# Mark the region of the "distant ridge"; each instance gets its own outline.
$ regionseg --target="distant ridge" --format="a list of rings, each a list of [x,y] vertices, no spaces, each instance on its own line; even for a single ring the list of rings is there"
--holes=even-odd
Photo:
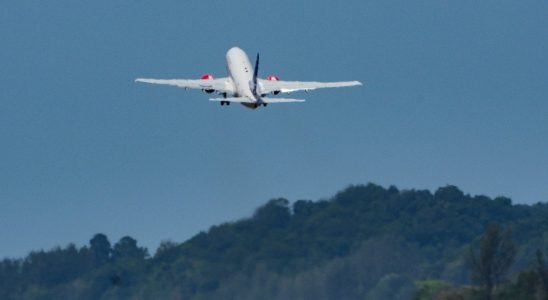
[[[90,245],[80,248],[71,245],[46,251],[34,251],[21,260],[4,259],[0,264],[0,299],[365,299],[378,293],[383,284],[394,284],[393,290],[404,298],[416,292],[415,280],[442,279],[456,285],[468,283],[469,276],[464,257],[471,244],[475,242],[488,224],[495,223],[512,230],[519,250],[513,269],[514,274],[530,265],[537,249],[548,249],[548,205],[543,203],[532,205],[514,205],[508,197],[469,196],[454,186],[441,187],[433,193],[427,190],[400,190],[393,186],[387,188],[373,184],[349,186],[326,201],[299,200],[291,204],[284,198],[273,199],[257,209],[252,217],[211,227],[207,232],[201,232],[183,243],[163,242],[152,257],[129,236],[112,245],[105,235],[99,233],[90,240]]]

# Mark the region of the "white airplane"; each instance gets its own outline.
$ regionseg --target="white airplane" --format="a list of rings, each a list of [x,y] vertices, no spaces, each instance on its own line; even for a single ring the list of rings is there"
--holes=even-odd
[[[248,57],[244,51],[236,46],[227,51],[226,57],[228,73],[228,77],[214,79],[212,75],[207,74],[196,80],[178,79],[149,79],[139,78],[135,80],[137,82],[170,85],[188,89],[200,89],[204,92],[210,94],[216,92],[223,97],[217,98],[211,98],[210,101],[218,101],[222,105],[230,105],[231,102],[236,102],[253,109],[272,103],[305,102],[305,99],[274,98],[265,97],[269,94],[276,95],[280,93],[286,93],[303,90],[306,91],[322,88],[344,87],[361,85],[360,81],[334,82],[311,82],[289,81],[282,81],[276,76],[269,76],[265,79],[258,78],[259,60],[259,54],[257,54],[256,63],[253,69]]]

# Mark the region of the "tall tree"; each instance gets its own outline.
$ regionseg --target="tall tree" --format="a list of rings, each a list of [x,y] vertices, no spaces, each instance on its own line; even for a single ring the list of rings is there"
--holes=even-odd
[[[94,235],[94,237],[89,241],[90,245],[90,254],[94,265],[97,266],[104,264],[109,261],[112,250],[111,245],[106,235],[102,234],[103,233],[99,233]]]
[[[548,294],[548,267],[545,262],[543,252],[539,249],[537,249],[536,254],[536,270],[540,278],[540,282],[538,282],[542,285],[540,287],[543,294],[546,295]]]
[[[492,224],[487,227],[480,240],[480,244],[479,249],[470,248],[468,259],[469,265],[471,269],[471,278],[474,283],[481,285],[484,289],[485,299],[491,299],[493,289],[504,280],[506,275],[514,260],[516,252],[516,247],[512,240],[512,236],[510,228],[505,231],[497,224]]]

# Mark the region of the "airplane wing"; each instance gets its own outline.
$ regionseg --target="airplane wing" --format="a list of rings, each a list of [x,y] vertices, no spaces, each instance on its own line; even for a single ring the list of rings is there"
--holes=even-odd
[[[214,90],[221,93],[233,93],[233,85],[228,77],[223,78],[209,79],[206,80],[202,79],[195,80],[177,79],[149,79],[139,78],[134,81],[139,82],[154,84],[170,85],[182,88],[189,89]]]
[[[352,86],[363,85],[358,81],[334,82],[312,82],[290,81],[271,80],[259,79],[259,85],[261,94],[266,94],[271,92],[278,91],[285,93],[303,90],[312,90],[321,88],[347,87]]]

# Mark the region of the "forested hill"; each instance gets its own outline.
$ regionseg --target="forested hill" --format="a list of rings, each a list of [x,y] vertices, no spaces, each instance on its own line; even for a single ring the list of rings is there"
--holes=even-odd
[[[257,209],[252,217],[212,227],[183,243],[163,242],[152,257],[130,237],[125,237],[112,245],[104,234],[95,235],[88,246],[80,248],[71,245],[46,251],[34,251],[21,260],[4,259],[0,264],[0,299],[377,299],[386,297],[408,299],[417,292],[419,280],[435,279],[444,280],[454,285],[468,284],[470,272],[465,259],[471,245],[475,245],[488,224],[495,223],[506,229],[511,229],[517,250],[510,275],[526,269],[534,262],[536,249],[548,250],[548,204],[513,205],[509,198],[466,195],[455,186],[447,186],[432,192],[425,190],[400,190],[395,187],[384,188],[373,184],[352,186],[336,194],[332,199],[319,201],[300,200],[291,204],[287,199],[273,199]]]

